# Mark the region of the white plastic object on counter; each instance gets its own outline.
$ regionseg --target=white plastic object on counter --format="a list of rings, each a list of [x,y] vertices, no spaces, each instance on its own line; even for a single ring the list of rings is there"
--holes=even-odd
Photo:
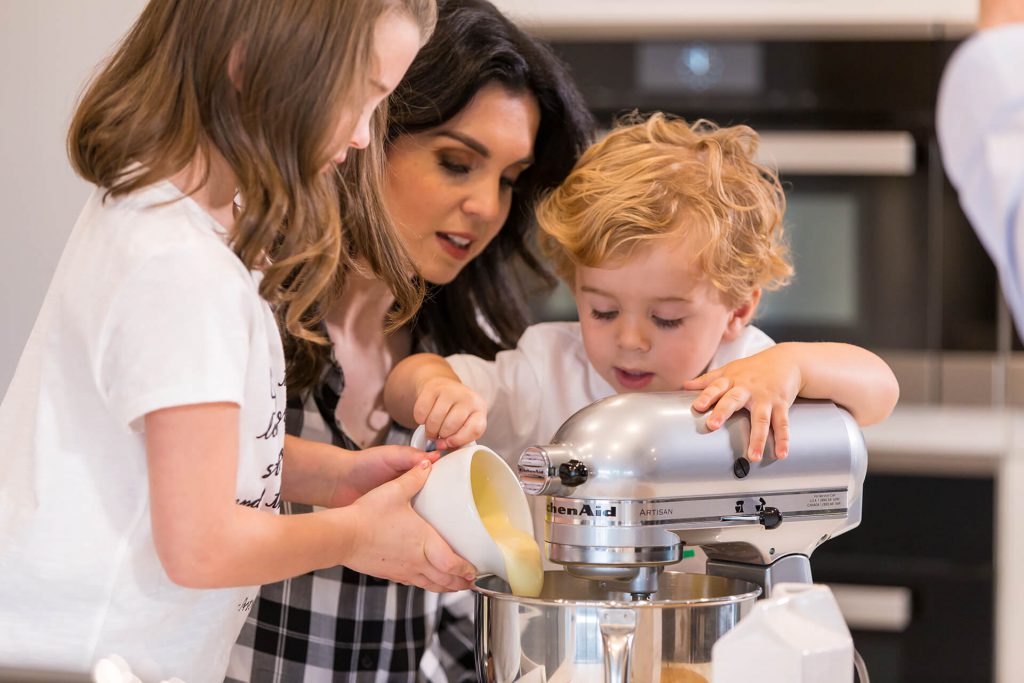
[[[97,661],[93,666],[92,675],[94,683],[142,683],[141,679],[133,673],[131,667],[124,658],[115,653]],[[170,678],[159,683],[186,683],[177,677]]]
[[[752,680],[761,683],[852,683],[854,675],[854,652],[852,638],[831,590],[825,585],[782,583],[775,586],[771,597],[757,602],[750,613],[714,644],[712,652],[712,683],[747,683]]]

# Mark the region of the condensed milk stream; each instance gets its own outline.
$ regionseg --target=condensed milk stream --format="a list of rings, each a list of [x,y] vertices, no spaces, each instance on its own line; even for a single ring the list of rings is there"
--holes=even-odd
[[[474,462],[471,471],[471,484],[475,503],[483,524],[502,553],[511,590],[516,596],[535,597],[540,596],[544,575],[539,546],[535,539],[529,534],[514,526],[510,521],[505,506],[485,470]]]

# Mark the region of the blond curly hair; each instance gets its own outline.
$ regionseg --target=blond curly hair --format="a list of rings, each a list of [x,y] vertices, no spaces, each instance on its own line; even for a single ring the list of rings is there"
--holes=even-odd
[[[537,209],[541,247],[561,278],[573,287],[577,266],[600,267],[629,257],[635,250],[664,238],[685,235],[698,245],[697,263],[728,306],[737,306],[751,298],[755,289],[774,289],[785,285],[793,272],[783,234],[785,196],[775,172],[753,160],[760,138],[751,128],[743,125],[721,128],[706,119],[692,123],[658,113],[642,119],[635,114],[620,122],[607,136],[584,153],[567,179],[541,201]]]

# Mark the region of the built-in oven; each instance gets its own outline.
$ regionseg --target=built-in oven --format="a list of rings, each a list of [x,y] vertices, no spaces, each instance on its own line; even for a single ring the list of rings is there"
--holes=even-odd
[[[761,158],[777,166],[789,200],[786,222],[796,273],[790,286],[766,295],[757,323],[777,339],[847,341],[883,351],[996,351],[999,295],[994,269],[963,216],[942,170],[934,131],[934,103],[942,68],[955,44],[947,41],[850,42],[846,41],[658,41],[654,42],[560,42],[554,46],[571,67],[592,109],[606,126],[625,111],[667,111],[689,119],[708,118],[722,125],[749,124],[763,136]],[[548,320],[572,316],[571,300],[563,290],[550,300],[537,302],[537,313]]]

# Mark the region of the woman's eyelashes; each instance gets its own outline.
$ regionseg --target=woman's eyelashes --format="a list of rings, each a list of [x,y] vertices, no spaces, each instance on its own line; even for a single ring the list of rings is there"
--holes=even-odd
[[[461,177],[468,176],[475,168],[470,164],[464,163],[443,157],[439,157],[438,163],[445,172],[452,176]],[[514,177],[503,176],[498,180],[502,190],[506,190],[511,191],[515,189],[518,181],[518,175]]]
[[[450,174],[459,176],[468,175],[471,169],[469,165],[453,161],[442,157],[438,162],[441,167]]]

